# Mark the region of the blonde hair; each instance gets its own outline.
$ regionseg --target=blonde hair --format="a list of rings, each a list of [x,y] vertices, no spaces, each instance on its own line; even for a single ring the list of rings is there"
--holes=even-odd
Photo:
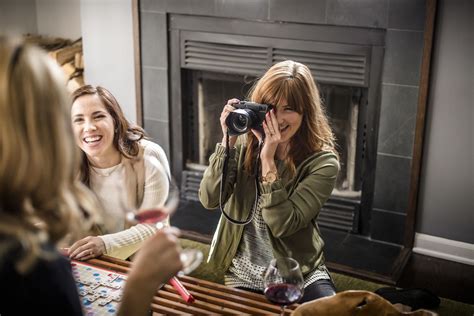
[[[285,60],[274,65],[258,80],[249,93],[249,98],[254,102],[275,105],[285,102],[298,113],[302,115],[302,124],[296,133],[291,139],[289,144],[290,148],[286,162],[293,175],[297,166],[304,160],[314,153],[321,151],[333,151],[336,155],[334,135],[328,122],[328,119],[321,101],[320,95],[312,75],[308,67],[303,64],[290,60]],[[244,166],[247,171],[253,174],[254,160],[256,155],[258,140],[251,132],[247,137],[247,149]]]
[[[0,37],[0,116],[0,235],[20,242],[24,254],[15,264],[19,272],[26,272],[38,257],[47,255],[42,249],[42,244],[47,241],[56,244],[70,233],[77,237],[82,229],[87,230],[95,218],[89,210],[96,204],[93,198],[84,186],[76,179],[77,169],[79,165],[79,152],[74,142],[72,128],[70,124],[70,101],[61,69],[40,49],[23,43],[19,40]],[[0,256],[5,253],[8,249],[0,249]]]

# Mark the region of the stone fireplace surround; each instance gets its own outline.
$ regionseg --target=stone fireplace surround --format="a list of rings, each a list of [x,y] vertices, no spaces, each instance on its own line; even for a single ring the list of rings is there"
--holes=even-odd
[[[338,28],[350,31],[347,35],[339,38],[331,38],[332,42],[344,43],[357,41],[374,43],[382,48],[381,59],[381,75],[376,78],[379,90],[373,98],[375,130],[370,130],[375,138],[374,147],[367,150],[374,150],[373,176],[374,184],[369,209],[362,210],[361,215],[367,217],[370,225],[362,228],[362,234],[372,252],[377,252],[378,245],[372,245],[375,240],[386,246],[394,261],[403,242],[406,213],[408,205],[411,165],[413,157],[413,146],[422,54],[425,11],[425,1],[391,0],[372,0],[361,3],[348,0],[340,1],[320,1],[302,0],[294,1],[272,0],[263,1],[189,0],[143,0],[139,2],[140,9],[142,90],[144,127],[153,138],[164,147],[170,157],[173,170],[181,170],[182,162],[174,156],[177,139],[173,139],[172,121],[181,120],[174,101],[177,86],[173,84],[172,64],[178,56],[169,52],[175,52],[177,43],[173,41],[173,24],[176,19],[200,18],[204,28],[215,28],[214,32],[220,32],[223,26],[234,30],[240,25],[252,26],[243,30],[244,35],[252,36],[267,32],[266,25],[279,25],[281,30],[309,28],[315,31],[297,34],[303,41],[327,41],[327,36],[322,33]],[[382,274],[390,274],[390,269],[378,269],[374,267],[358,266],[354,267]],[[328,260],[334,259],[337,264],[352,264],[339,259],[339,253],[334,253],[333,259],[328,253]],[[353,236],[333,236],[342,244],[347,243]],[[294,32],[274,34],[279,37],[294,36]]]

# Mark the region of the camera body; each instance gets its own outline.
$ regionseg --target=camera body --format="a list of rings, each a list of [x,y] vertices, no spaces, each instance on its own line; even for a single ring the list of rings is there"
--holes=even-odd
[[[236,109],[227,116],[226,120],[226,124],[228,128],[230,136],[234,136],[244,134],[248,132],[252,129],[260,130],[263,134],[263,129],[262,124],[265,119],[266,114],[272,107],[271,105],[263,104],[256,103],[247,101],[241,101],[233,105]]]

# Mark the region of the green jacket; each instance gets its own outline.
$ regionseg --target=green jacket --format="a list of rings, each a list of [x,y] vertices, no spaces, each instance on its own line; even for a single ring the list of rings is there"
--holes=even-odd
[[[319,152],[310,156],[297,167],[295,176],[290,179],[283,177],[272,183],[260,183],[262,215],[268,227],[274,257],[290,256],[298,261],[304,275],[325,262],[322,250],[324,244],[316,220],[321,208],[328,198],[333,190],[339,169],[339,165],[336,155],[330,152]],[[240,144],[230,151],[226,181],[224,188],[223,201],[225,205],[225,211],[234,219],[245,220],[252,208],[255,197],[255,182],[254,177],[243,170],[246,146]],[[216,231],[213,238],[208,260],[227,270],[235,255],[245,227],[233,224],[221,215]],[[218,143],[215,152],[211,155],[209,166],[204,173],[199,192],[200,201],[206,209],[214,209],[219,207],[219,197],[220,181],[225,153],[225,148]],[[277,165],[279,174],[287,169],[280,161]]]

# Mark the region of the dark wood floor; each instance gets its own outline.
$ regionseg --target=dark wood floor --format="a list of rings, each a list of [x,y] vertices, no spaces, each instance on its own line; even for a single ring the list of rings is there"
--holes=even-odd
[[[407,264],[401,277],[397,283],[397,286],[405,288],[411,288],[415,287],[428,289],[440,297],[449,298],[458,301],[470,304],[474,304],[474,266],[459,263],[417,254],[413,254]]]

